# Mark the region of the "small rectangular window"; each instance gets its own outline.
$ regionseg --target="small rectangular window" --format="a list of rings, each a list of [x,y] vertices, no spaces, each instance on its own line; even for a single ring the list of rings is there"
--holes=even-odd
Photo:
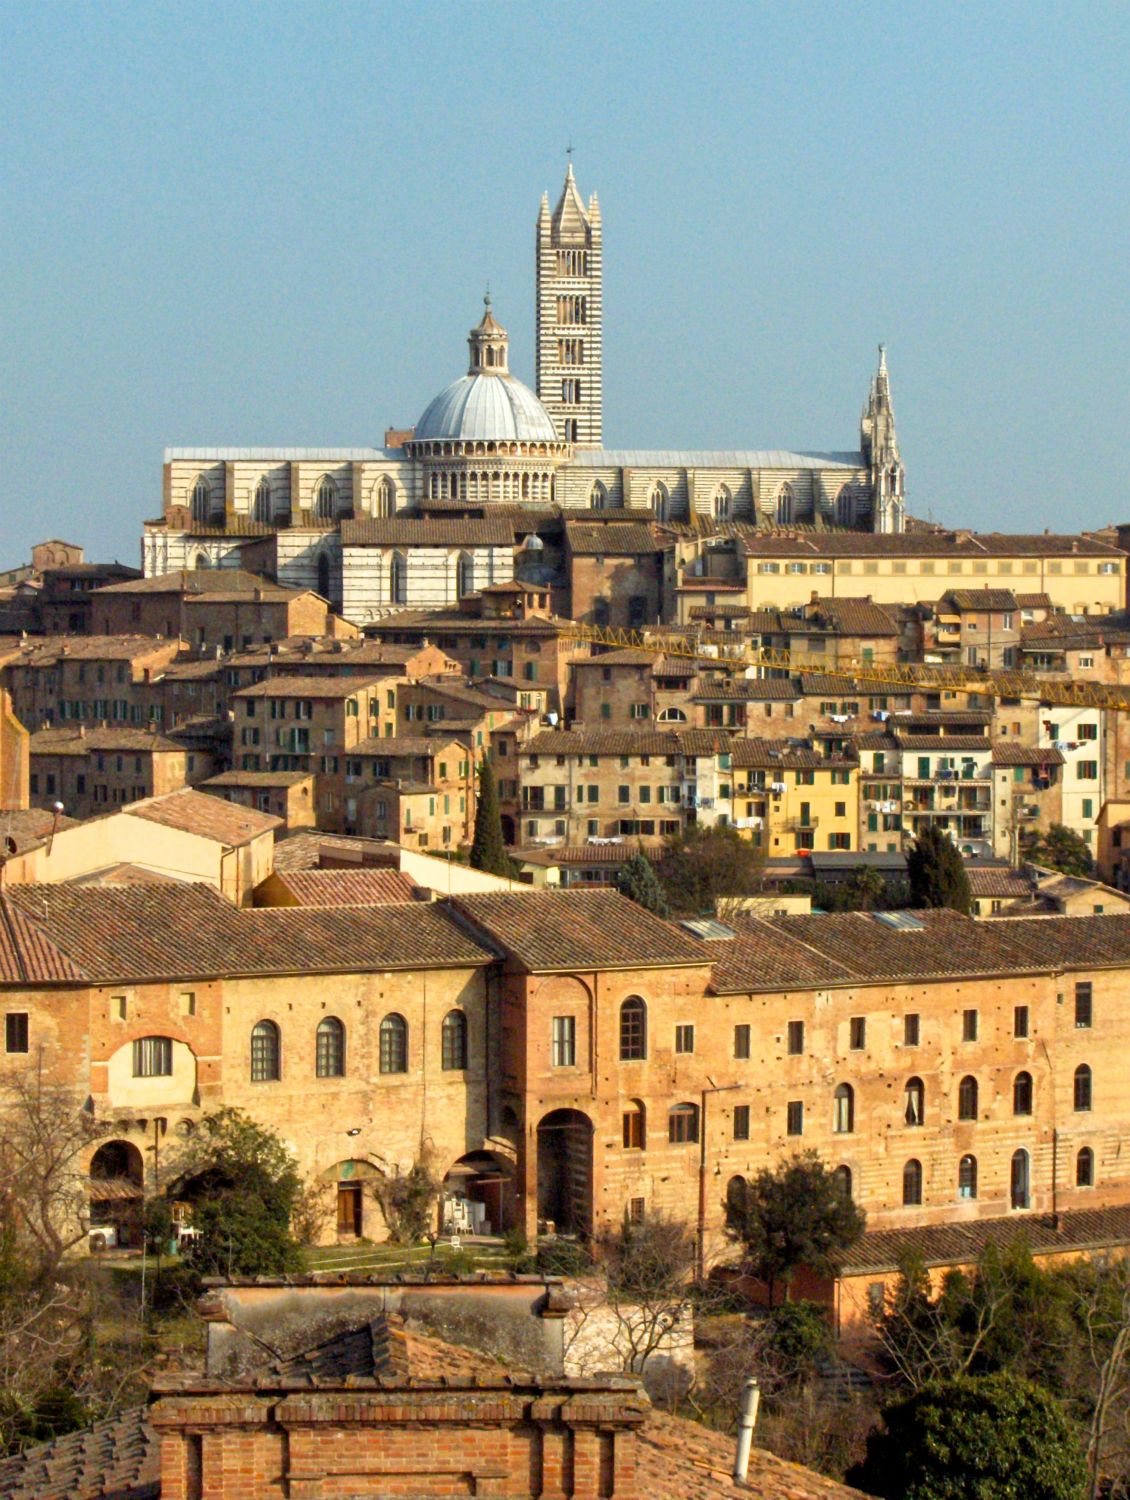
[[[915,1047],[919,1045],[920,1039],[920,1015],[916,1013],[906,1013],[904,1017],[904,1046]]]
[[[739,1024],[734,1026],[734,1058],[739,1059],[749,1059],[751,1055],[751,1027],[747,1024]]]
[[[789,1021],[787,1027],[787,1050],[789,1055],[796,1056],[803,1054],[805,1042],[805,1024],[803,1020]]]
[[[1080,982],[1075,984],[1075,1026],[1079,1029],[1086,1029],[1092,1027],[1093,1017],[1093,988],[1091,982]]]
[[[181,992],[179,999],[179,1006],[181,1015],[185,1017],[190,1017],[196,1015],[196,999],[195,992]]]
[[[788,1101],[787,1106],[787,1135],[792,1136],[801,1136],[803,1132],[803,1123],[804,1107],[802,1101]]]
[[[634,1197],[629,1200],[629,1221],[633,1224],[640,1224],[644,1222],[645,1214],[645,1200],[641,1197]]]
[[[750,1137],[750,1105],[743,1104],[735,1106],[733,1114],[733,1139],[743,1141],[748,1141]]]
[[[552,1020],[552,1067],[575,1067],[576,1047],[576,1022],[574,1016],[554,1016]]]
[[[676,1025],[675,1032],[675,1053],[680,1054],[692,1054],[695,1049],[695,1029],[693,1024]]]
[[[10,1012],[5,1015],[5,1049],[8,1054],[25,1054],[29,1052],[29,1015],[25,1012]]]
[[[962,1040],[968,1042],[978,1040],[979,1022],[979,1015],[977,1009],[964,1009],[962,1019]]]
[[[1029,1038],[1029,1007],[1025,1005],[1014,1006],[1014,1037],[1024,1039]]]
[[[866,1046],[866,1017],[850,1017],[849,1030],[849,1045],[852,1050],[864,1050]]]

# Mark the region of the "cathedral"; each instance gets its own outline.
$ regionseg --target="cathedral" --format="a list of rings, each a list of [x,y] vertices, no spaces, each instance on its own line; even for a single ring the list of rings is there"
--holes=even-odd
[[[597,196],[582,200],[570,165],[555,209],[543,194],[536,227],[536,393],[510,372],[508,337],[487,298],[483,319],[470,331],[468,371],[435,395],[411,430],[387,432],[383,448],[170,448],[165,452],[163,516],[145,526],[142,561],[147,576],[200,567],[248,567],[298,588],[315,588],[359,624],[403,607],[440,608],[489,585],[537,575],[538,518],[623,515],[671,526],[828,527],[897,534],[904,528],[904,482],[883,348],[862,416],[858,451],[636,450],[603,448],[603,227]]]

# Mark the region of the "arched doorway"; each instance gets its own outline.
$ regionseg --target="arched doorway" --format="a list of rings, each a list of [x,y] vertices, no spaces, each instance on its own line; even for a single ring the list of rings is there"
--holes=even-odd
[[[552,1223],[557,1233],[589,1236],[592,1226],[593,1125],[584,1112],[561,1108],[546,1115],[537,1127],[537,1197],[539,1225]]]
[[[513,1166],[495,1153],[486,1150],[466,1153],[449,1168],[442,1185],[440,1211],[441,1229],[445,1231],[480,1234],[503,1234],[514,1225],[514,1189]]]
[[[139,1148],[123,1139],[105,1142],[96,1152],[91,1160],[89,1176],[90,1248],[98,1250],[120,1247],[129,1248],[140,1246],[144,1176],[144,1164]]]

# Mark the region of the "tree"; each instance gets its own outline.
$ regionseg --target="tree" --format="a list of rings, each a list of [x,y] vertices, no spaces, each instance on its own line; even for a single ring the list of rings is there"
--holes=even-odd
[[[496,783],[492,766],[485,755],[480,760],[478,771],[478,792],[473,840],[470,855],[470,863],[473,868],[505,878],[511,878],[514,866],[507,854],[503,837]]]
[[[298,1245],[290,1230],[290,1219],[302,1188],[293,1156],[276,1134],[236,1108],[226,1107],[204,1116],[179,1165],[184,1185],[179,1194],[192,1204],[192,1225],[199,1233],[189,1253],[194,1266],[202,1275],[276,1275],[298,1270],[302,1264]]]
[[[1034,831],[1022,833],[1021,847],[1024,857],[1037,865],[1056,870],[1062,873],[1087,878],[1093,876],[1094,868],[1090,847],[1080,834],[1062,824],[1054,824],[1044,833]]]
[[[783,1280],[788,1291],[794,1271],[804,1265],[821,1274],[834,1274],[846,1253],[864,1231],[865,1216],[846,1193],[838,1177],[827,1170],[814,1151],[792,1155],[774,1170],[762,1169],[739,1200],[727,1202],[727,1233],[742,1244],[751,1271],[768,1286],[770,1308],[774,1305],[776,1283]]]
[[[959,851],[947,833],[937,825],[931,823],[911,844],[906,857],[912,905],[918,908],[950,908],[968,915],[972,907],[972,894],[968,877]]]
[[[759,885],[764,862],[763,851],[728,825],[705,828],[693,827],[669,841],[657,872],[671,911],[679,915],[713,915],[719,901],[752,894]]]
[[[865,1462],[847,1476],[849,1481],[886,1500],[982,1500],[1084,1500],[1086,1469],[1081,1448],[1060,1405],[1051,1395],[1032,1384],[1002,1373],[990,1376],[937,1381],[883,1409],[884,1427],[869,1436]]]
[[[377,1174],[369,1181],[370,1190],[382,1210],[392,1244],[410,1246],[422,1240],[433,1225],[435,1206],[439,1196],[440,1184],[433,1171],[429,1151],[422,1149],[416,1161],[405,1172],[397,1165],[391,1170]]]
[[[659,917],[668,917],[669,908],[662,884],[652,863],[642,851],[637,851],[617,872],[616,885],[619,892]]]

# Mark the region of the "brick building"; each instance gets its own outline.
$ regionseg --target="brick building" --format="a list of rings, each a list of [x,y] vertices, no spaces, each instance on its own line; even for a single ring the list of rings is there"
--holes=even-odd
[[[177,639],[163,640],[141,635],[62,637],[29,638],[15,644],[2,656],[3,681],[10,694],[15,714],[29,729],[72,722],[142,725],[157,717],[147,707],[149,683],[176,660],[181,645]]]
[[[209,777],[215,769],[215,757],[208,750],[194,749],[177,740],[156,732],[155,726],[148,730],[120,726],[92,727],[80,724],[37,731],[30,738],[30,798],[34,806],[49,808],[57,801],[62,802],[69,815],[81,820],[145,798],[159,797]]]

